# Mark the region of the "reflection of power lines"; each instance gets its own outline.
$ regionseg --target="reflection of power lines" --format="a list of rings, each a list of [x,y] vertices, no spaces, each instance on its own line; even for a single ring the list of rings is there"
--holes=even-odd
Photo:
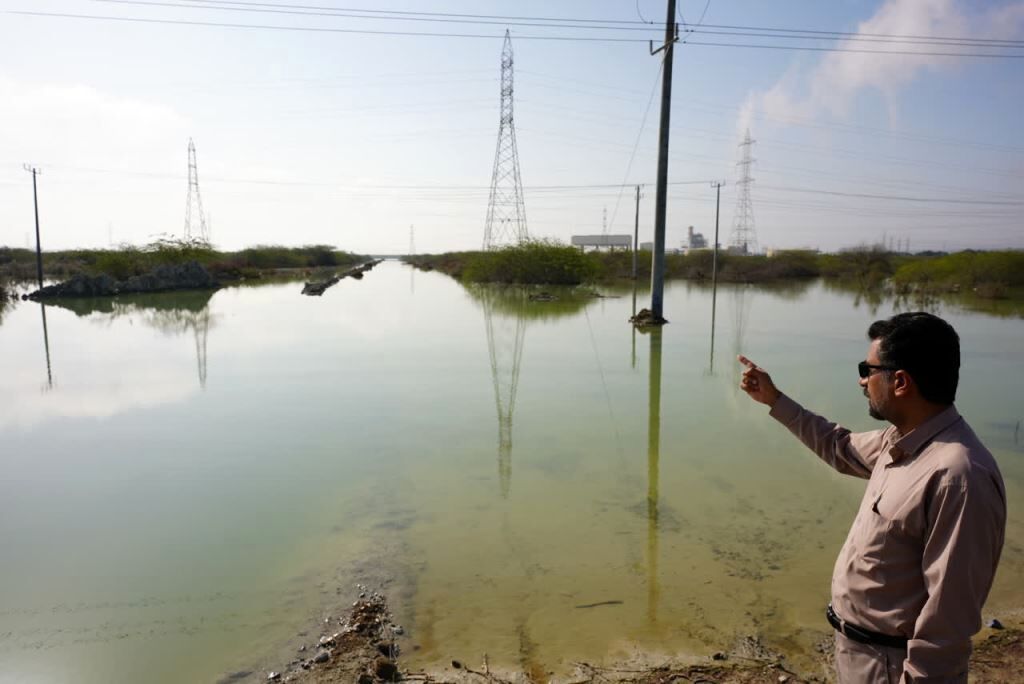
[[[508,498],[511,482],[512,425],[526,325],[523,315],[512,316],[495,314],[493,300],[485,294],[482,299],[485,316],[488,346],[499,428],[498,459],[499,482],[502,496]]]
[[[749,315],[752,303],[752,298],[748,287],[744,285],[736,285],[732,291],[733,296],[734,342],[733,357],[745,352],[744,343]],[[740,367],[739,364],[733,363],[735,385],[738,389]]]

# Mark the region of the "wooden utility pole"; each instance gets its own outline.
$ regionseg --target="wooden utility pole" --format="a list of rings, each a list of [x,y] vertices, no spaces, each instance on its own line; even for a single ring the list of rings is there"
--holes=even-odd
[[[655,223],[651,282],[652,288],[651,311],[653,324],[663,324],[663,298],[664,284],[667,186],[671,99],[674,45],[677,37],[677,27],[674,21],[676,10],[676,0],[668,0],[664,44],[657,50],[651,50],[652,55],[664,50],[664,58],[659,137],[659,152],[656,187]]]
[[[38,202],[37,189],[37,177],[41,172],[36,168],[29,165],[24,165],[25,170],[31,172],[33,179],[33,193],[34,199],[35,221],[36,247],[37,263],[37,275],[39,288],[43,289],[43,276],[40,235]]]

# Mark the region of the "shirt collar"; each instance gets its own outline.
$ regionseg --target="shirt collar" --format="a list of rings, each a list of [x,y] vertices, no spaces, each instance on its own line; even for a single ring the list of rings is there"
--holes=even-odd
[[[950,406],[929,419],[905,435],[899,436],[893,441],[890,453],[893,462],[897,463],[906,458],[916,455],[931,439],[962,418],[954,406]]]

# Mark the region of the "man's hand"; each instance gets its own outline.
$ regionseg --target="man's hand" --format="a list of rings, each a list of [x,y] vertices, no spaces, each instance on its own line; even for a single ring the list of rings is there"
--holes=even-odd
[[[753,361],[740,354],[737,358],[740,363],[748,368],[742,375],[740,388],[756,401],[768,405],[769,407],[773,406],[782,393],[777,389],[768,373],[759,367]]]

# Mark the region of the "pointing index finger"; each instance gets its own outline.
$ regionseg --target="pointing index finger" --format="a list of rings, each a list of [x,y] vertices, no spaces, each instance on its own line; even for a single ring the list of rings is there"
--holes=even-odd
[[[742,364],[748,367],[749,369],[754,370],[758,368],[757,364],[756,364],[748,358],[742,355],[738,355],[738,361]]]

